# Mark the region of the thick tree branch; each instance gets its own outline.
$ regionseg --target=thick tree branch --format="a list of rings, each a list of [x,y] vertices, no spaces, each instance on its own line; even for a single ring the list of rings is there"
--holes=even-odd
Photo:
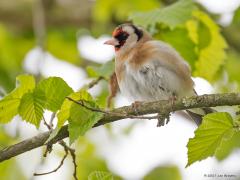
[[[123,114],[127,117],[133,115],[133,116],[150,114],[155,113],[159,113],[165,115],[175,111],[190,109],[195,108],[207,107],[226,106],[240,105],[240,93],[230,93],[228,94],[215,94],[198,96],[180,99],[176,100],[173,104],[172,101],[168,101],[144,102],[140,103],[137,108],[137,112],[132,106],[126,106],[114,109],[110,113],[104,114],[103,118],[96,124],[93,126],[95,127],[99,126],[119,120],[124,118]],[[52,131],[48,131],[40,134],[32,138],[26,140],[19,143],[0,150],[0,162],[11,158],[28,151],[39,147],[45,145],[45,143],[49,137]],[[59,132],[48,144],[53,144],[67,137],[68,137],[68,126],[66,125],[61,128]]]

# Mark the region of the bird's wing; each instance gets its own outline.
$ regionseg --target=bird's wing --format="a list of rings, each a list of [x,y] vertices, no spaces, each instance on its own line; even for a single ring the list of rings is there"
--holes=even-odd
[[[161,66],[168,69],[176,74],[183,80],[191,86],[193,86],[193,82],[191,78],[191,72],[190,68],[188,64],[179,54],[176,50],[169,45],[161,41],[147,41],[141,48],[139,51],[139,56],[137,59],[142,58],[143,60],[141,61],[137,60],[139,64],[140,63],[149,63],[146,61],[152,61],[154,62],[156,66]]]
[[[159,65],[163,66],[167,68],[175,73],[183,79],[189,80],[190,78],[191,80],[191,72],[190,67],[186,61],[182,58],[176,50],[169,45],[161,41],[149,41],[144,44],[143,48],[151,51],[149,59],[153,59],[157,61],[158,61]]]

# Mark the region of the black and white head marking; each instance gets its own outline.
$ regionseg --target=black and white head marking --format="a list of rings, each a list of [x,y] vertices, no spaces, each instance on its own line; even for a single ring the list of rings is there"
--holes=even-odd
[[[118,40],[119,43],[120,44],[115,46],[115,49],[118,50],[125,45],[127,49],[128,48],[131,48],[142,38],[143,34],[142,30],[135,26],[136,25],[130,24],[122,24],[115,29],[113,33],[113,37]]]

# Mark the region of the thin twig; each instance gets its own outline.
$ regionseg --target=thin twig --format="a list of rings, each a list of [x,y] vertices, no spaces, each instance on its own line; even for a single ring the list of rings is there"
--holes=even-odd
[[[52,151],[52,144],[47,144],[46,147],[46,149],[43,155],[45,157],[47,157],[48,152],[50,154]]]
[[[73,99],[69,97],[66,97],[67,99],[79,105],[80,105],[85,108],[91,111],[98,112],[106,114],[110,113],[107,111],[106,111],[96,108],[90,107],[86,105],[85,105],[83,100],[78,100],[78,101]]]
[[[102,79],[106,79],[105,78],[101,76],[99,77],[96,79],[95,79],[88,84],[86,86],[87,89],[90,89],[99,83],[99,81],[104,80]]]
[[[52,128],[46,121],[44,117],[43,118],[44,125],[49,129],[47,130],[52,130]]]
[[[53,127],[53,121],[55,117],[56,113],[52,113],[49,123],[50,128],[52,129]]]
[[[68,154],[69,151],[72,158],[74,167],[74,171],[73,176],[75,180],[78,180],[77,175],[77,168],[76,159],[75,150],[71,148],[62,140],[61,139],[58,143],[64,148],[65,152],[65,154],[62,160],[57,168],[49,172],[43,173],[34,173],[34,176],[37,176],[49,174],[55,172],[59,169],[60,169],[64,162],[64,161],[66,158]],[[48,129],[52,131],[53,129],[53,120],[55,117],[56,113],[52,113],[51,118],[49,122],[49,125],[46,121],[44,117],[43,119],[44,123],[47,127]],[[52,150],[52,144],[47,144],[46,152],[44,153],[44,157],[46,157],[48,152],[50,153]]]
[[[43,155],[45,157],[47,157],[48,152],[50,154],[52,151],[52,145],[51,144],[47,144],[46,147],[46,149]],[[48,130],[52,130],[53,126],[47,123],[47,122],[43,116],[43,120],[44,124],[48,129]],[[55,113],[53,113],[51,117],[51,118],[50,122],[55,116]]]
[[[68,154],[68,149],[64,146],[63,145],[65,153],[65,154],[60,163],[57,167],[58,168],[56,168],[53,170],[48,172],[42,173],[35,173],[32,175],[37,176],[38,176],[50,174],[55,172],[59,170],[62,166]]]
[[[72,158],[73,163],[74,167],[74,169],[73,176],[75,180],[78,180],[77,175],[77,167],[76,160],[75,149],[71,148],[67,145],[66,144],[62,139],[60,142],[59,140],[59,144],[60,144],[69,151]]]
[[[72,160],[74,165],[74,169],[73,176],[75,180],[78,180],[77,175],[77,168],[76,159],[75,150],[71,151],[70,150],[71,157],[72,155]]]

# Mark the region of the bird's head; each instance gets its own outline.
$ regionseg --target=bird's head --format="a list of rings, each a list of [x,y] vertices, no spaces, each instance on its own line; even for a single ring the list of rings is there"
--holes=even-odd
[[[122,24],[115,28],[115,29],[112,34],[112,39],[109,40],[104,43],[105,44],[111,45],[114,46],[116,52],[123,52],[127,51],[131,49],[142,39],[144,34],[142,29],[132,24],[128,23],[126,24]]]

